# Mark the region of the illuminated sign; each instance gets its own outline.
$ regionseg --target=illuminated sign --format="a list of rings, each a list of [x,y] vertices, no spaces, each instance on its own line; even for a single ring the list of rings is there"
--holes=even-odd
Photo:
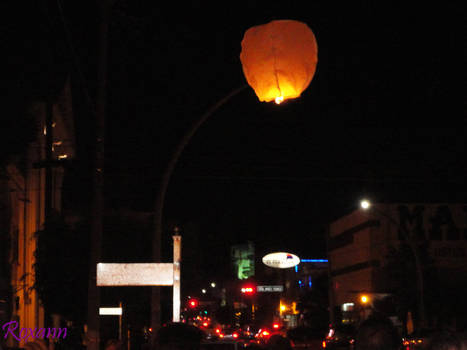
[[[254,245],[251,241],[246,244],[232,246],[231,251],[231,256],[233,265],[234,265],[237,278],[241,280],[250,278],[255,275],[254,256]]]
[[[283,292],[284,288],[283,285],[271,285],[269,286],[257,286],[257,291],[260,292]]]
[[[122,308],[120,307],[100,307],[99,310],[99,315],[118,315],[118,316],[122,315]]]
[[[173,285],[174,268],[172,263],[119,263],[99,263],[97,266],[97,286],[154,286],[156,285],[169,286]]]
[[[262,262],[267,266],[275,268],[290,268],[295,266],[299,264],[300,263],[300,259],[295,255],[290,253],[282,252],[278,252],[276,253],[272,253],[267,255],[262,258]]]

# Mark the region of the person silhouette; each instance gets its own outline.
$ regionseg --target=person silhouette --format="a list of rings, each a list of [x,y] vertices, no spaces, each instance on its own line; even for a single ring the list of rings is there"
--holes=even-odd
[[[356,339],[355,346],[357,350],[398,350],[401,346],[402,340],[391,320],[383,317],[375,316],[371,316],[367,320],[363,321],[358,329]]]
[[[199,350],[200,348],[201,342],[204,337],[204,333],[196,327],[182,323],[170,323],[159,330],[156,336],[155,347],[156,345],[156,350]]]

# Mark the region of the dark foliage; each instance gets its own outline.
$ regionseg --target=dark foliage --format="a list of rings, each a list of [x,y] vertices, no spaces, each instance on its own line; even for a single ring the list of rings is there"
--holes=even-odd
[[[384,317],[390,317],[394,315],[397,313],[395,301],[394,297],[391,295],[392,296],[388,296],[381,299],[375,299],[373,302],[373,307],[376,313],[380,314]]]
[[[389,288],[392,293],[397,315],[401,320],[405,320],[408,311],[412,311],[415,317],[418,318],[417,311],[418,296],[416,267],[413,253],[410,247],[406,244],[402,243],[398,248],[392,247],[387,257],[387,263],[383,271],[388,278]],[[418,246],[423,271],[424,293],[424,297],[425,311],[428,317],[436,314],[439,310],[439,294],[437,273],[430,255],[427,244],[423,244]]]
[[[329,315],[328,282],[328,276],[324,274],[313,280],[313,288],[307,291],[301,295],[297,307],[300,312],[304,314],[305,322],[307,325],[315,329],[326,329],[329,322]]]
[[[35,268],[36,282],[34,287],[38,292],[47,313],[57,313],[69,320],[80,321],[85,318],[88,272],[88,234],[87,225],[81,224],[74,227],[66,223],[62,217],[57,216],[46,222],[43,230],[37,232],[38,244],[35,254],[36,259]]]
[[[19,94],[10,93],[3,107],[4,107],[2,121],[3,123],[0,129],[0,167],[4,167],[9,162],[18,156],[23,155],[26,151],[29,143],[33,141],[38,130],[31,104],[26,97]],[[20,164],[18,165],[22,168]]]
[[[465,292],[467,289],[467,278],[464,272],[448,269],[439,269],[436,276],[437,286],[435,290],[436,295],[435,299],[430,307],[434,311],[433,314],[437,328],[442,329],[454,325],[458,328],[456,329],[465,331],[467,328],[467,322],[465,315],[467,312],[467,302],[465,298]]]
[[[24,6],[20,2],[10,7],[3,29],[3,46],[8,48],[7,67],[2,77],[4,103],[2,105],[2,126],[0,130],[0,166],[4,166],[13,157],[24,153],[29,142],[33,141],[38,131],[34,108],[36,102],[55,101],[62,90],[70,70],[70,62],[69,51],[66,44],[57,6],[47,2],[41,2],[31,3],[28,11],[24,11]]]

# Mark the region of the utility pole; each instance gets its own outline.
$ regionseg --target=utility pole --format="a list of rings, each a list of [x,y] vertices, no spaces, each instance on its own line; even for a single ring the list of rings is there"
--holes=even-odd
[[[163,228],[163,211],[165,198],[171,176],[180,157],[184,149],[201,125],[232,98],[247,88],[247,84],[234,90],[210,107],[200,118],[195,121],[184,135],[172,153],[168,163],[162,174],[154,205],[154,235],[152,247],[153,260],[156,264],[161,262],[161,251]],[[154,333],[150,343],[154,343],[154,335],[161,327],[160,286],[155,286],[151,288],[151,327]]]
[[[181,237],[179,234],[179,230],[176,226],[173,238],[173,291],[173,322],[180,322],[180,311],[181,301],[180,296],[181,280]]]
[[[53,180],[52,177],[53,175],[51,162],[52,160],[53,134],[53,103],[52,98],[48,97],[46,101],[45,128],[46,137],[45,148],[45,160],[46,162],[45,171],[45,220],[47,224],[51,214],[52,208],[52,184]]]
[[[121,341],[122,341],[122,325],[123,309],[122,302],[119,302],[119,307],[121,311],[120,315],[119,316],[119,325],[118,340]]]
[[[328,264],[328,291],[329,313],[329,323],[333,325],[335,324],[335,303],[334,288],[334,284],[332,278],[331,260],[330,255],[330,239],[331,241],[330,232],[330,225],[329,223],[326,227],[326,245]]]
[[[93,193],[90,246],[90,267],[88,285],[87,331],[87,350],[99,350],[100,339],[99,336],[99,319],[100,291],[96,283],[96,265],[100,262],[101,254],[101,244],[103,228],[103,223],[104,201],[103,195],[104,179],[104,149],[106,106],[107,70],[107,59],[108,33],[110,9],[112,0],[98,0],[101,18],[100,20],[98,50],[98,80],[96,106],[95,137],[95,156],[93,170]]]

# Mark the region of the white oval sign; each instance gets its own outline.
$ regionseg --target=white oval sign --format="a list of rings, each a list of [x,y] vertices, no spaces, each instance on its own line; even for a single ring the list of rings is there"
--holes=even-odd
[[[262,262],[266,265],[270,267],[277,268],[290,268],[295,266],[299,264],[300,263],[300,259],[295,255],[290,253],[282,252],[276,252],[278,253],[274,253],[268,254],[262,258]]]

